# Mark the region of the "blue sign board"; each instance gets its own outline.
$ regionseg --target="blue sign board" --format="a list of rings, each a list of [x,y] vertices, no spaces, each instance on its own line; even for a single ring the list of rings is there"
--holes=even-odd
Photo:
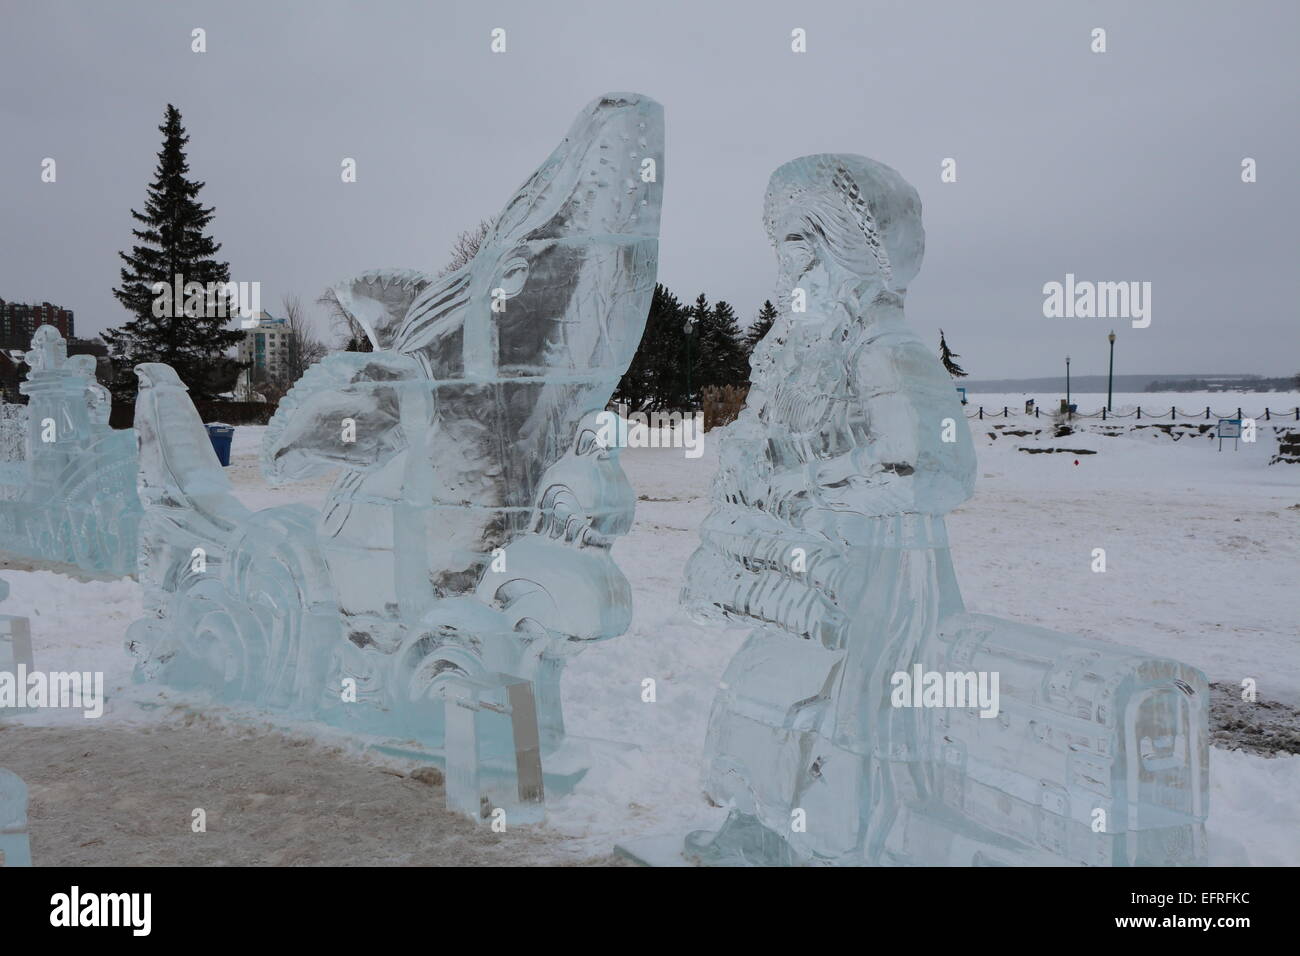
[[[1234,451],[1237,447],[1237,441],[1241,435],[1242,419],[1218,419],[1217,436],[1219,440],[1219,450],[1222,451],[1222,443],[1225,438],[1232,438],[1234,442]]]

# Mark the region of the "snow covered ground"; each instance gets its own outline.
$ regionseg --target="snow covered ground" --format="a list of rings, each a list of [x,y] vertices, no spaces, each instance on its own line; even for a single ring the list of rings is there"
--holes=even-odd
[[[700,757],[713,689],[744,633],[694,625],[676,605],[681,574],[705,514],[717,443],[710,432],[702,458],[688,459],[680,449],[628,449],[622,461],[640,499],[634,531],[616,545],[615,556],[634,586],[635,616],[626,636],[587,649],[566,670],[564,692],[570,733],[634,743],[636,748],[601,764],[551,809],[547,827],[521,836],[518,853],[507,857],[497,841],[451,818],[392,763],[361,756],[338,734],[300,725],[277,732],[255,713],[221,710],[196,721],[175,710],[185,699],[151,685],[133,685],[121,636],[139,610],[140,588],[132,581],[76,581],[53,572],[0,570],[13,589],[1,612],[31,616],[37,666],[44,670],[103,670],[111,700],[100,721],[52,709],[0,722],[0,765],[16,769],[31,783],[34,855],[49,862],[471,862],[604,860],[617,841],[696,826],[707,812],[699,787]],[[953,555],[968,608],[1179,657],[1231,688],[1252,677],[1262,698],[1300,705],[1300,466],[1265,465],[1274,448],[1270,432],[1232,452],[1204,438],[1173,440],[1159,432],[1107,436],[1080,431],[1064,439],[1008,435],[974,419],[981,474],[976,496],[948,519]],[[1212,750],[1211,861],[1222,864],[1300,864],[1300,758]],[[297,500],[319,503],[328,481],[271,490],[261,479],[255,459],[261,428],[240,427],[230,474],[246,503],[256,508]],[[1255,412],[1300,404],[1295,394],[1193,396],[1143,393],[1141,404]],[[158,828],[188,827],[190,806],[230,807],[218,854],[195,857],[193,840],[159,836]],[[424,812],[430,828],[456,829],[452,842],[413,840]],[[371,812],[360,820],[338,804],[353,786]],[[971,396],[972,405],[1020,407],[1022,396]],[[301,818],[326,805],[330,824],[304,834]],[[1024,453],[1035,444],[1097,451],[1092,455]],[[1107,571],[1092,572],[1093,548],[1105,548]],[[643,679],[656,680],[657,701],[642,702]],[[1102,403],[1078,396],[1081,412]],[[400,825],[385,824],[386,800]],[[287,738],[316,742],[293,750]],[[177,814],[159,814],[159,799]]]

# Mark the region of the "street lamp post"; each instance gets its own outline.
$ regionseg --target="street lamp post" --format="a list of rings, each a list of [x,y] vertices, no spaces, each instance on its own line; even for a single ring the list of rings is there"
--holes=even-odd
[[[1113,369],[1114,347],[1116,336],[1113,330],[1108,335],[1110,346],[1109,368],[1108,375],[1108,384],[1107,413],[1113,413],[1112,404],[1113,380]]]
[[[1067,418],[1072,419],[1070,384],[1070,358],[1068,354],[1065,360],[1066,364],[1067,390]]]
[[[691,346],[695,324],[695,316],[687,318],[683,329],[686,339],[686,406],[687,410],[694,408],[690,398],[692,393],[691,384],[692,358],[691,353]]]

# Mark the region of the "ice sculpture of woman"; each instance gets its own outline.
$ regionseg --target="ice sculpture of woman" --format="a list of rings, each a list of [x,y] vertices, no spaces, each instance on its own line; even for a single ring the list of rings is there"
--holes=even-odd
[[[938,361],[904,322],[902,300],[921,263],[924,241],[918,194],[891,167],[854,155],[813,155],[782,165],[768,183],[764,220],[779,261],[780,317],[755,351],[749,404],[723,440],[710,513],[687,571],[683,601],[701,616],[753,625],[751,635],[728,669],[710,719],[705,787],[716,800],[736,807],[722,833],[687,841],[694,853],[711,861],[777,862],[794,848],[797,856],[840,860],[872,853],[867,834],[886,832],[878,819],[931,786],[920,758],[924,725],[911,711],[890,707],[890,674],[909,670],[941,617],[960,610],[942,516],[972,495],[976,461],[954,387]]]
[[[712,711],[706,748],[705,789],[732,812],[721,831],[688,836],[687,854],[710,863],[781,863],[1190,865],[1205,862],[1208,803],[1208,687],[1204,674],[1188,665],[1131,648],[964,611],[949,555],[943,517],[973,493],[975,455],[955,390],[937,359],[903,323],[902,299],[921,262],[923,240],[918,195],[894,170],[859,156],[817,155],[782,165],[768,184],[765,221],[780,262],[782,313],[756,351],[748,406],[723,440],[712,510],[687,570],[684,601],[698,613],[752,626],[749,637],[727,669]]]

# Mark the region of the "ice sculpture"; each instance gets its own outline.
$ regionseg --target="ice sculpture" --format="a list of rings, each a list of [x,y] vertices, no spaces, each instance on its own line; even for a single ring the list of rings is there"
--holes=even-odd
[[[726,671],[711,714],[706,746],[705,790],[730,813],[719,832],[698,831],[687,838],[686,856],[708,864],[1190,864],[1204,861],[1207,802],[1207,685],[1198,670],[1130,649],[965,612],[950,559],[943,516],[973,493],[976,457],[951,379],[904,322],[903,298],[922,258],[924,240],[918,193],[893,170],[861,156],[816,154],[778,168],[768,187],[764,220],[778,256],[782,313],[754,353],[749,405],[723,438],[711,512],[686,572],[683,600],[699,616],[753,627]]]
[[[13,772],[0,767],[0,867],[28,867],[32,866],[27,821],[27,809],[28,799],[26,783]]]
[[[332,585],[315,540],[316,511],[305,504],[295,504],[251,512],[235,496],[201,420],[177,374],[166,364],[148,363],[136,367],[139,382],[134,423],[139,440],[139,494],[145,510],[140,529],[139,578],[143,587],[145,617],[133,623],[127,631],[127,648],[139,658],[136,677],[162,680],[176,687],[216,691],[222,699],[247,701],[301,715],[311,715],[321,704],[329,653],[341,634]]]
[[[0,480],[0,484],[20,483],[22,474],[21,468],[8,471],[8,466],[25,460],[28,423],[27,405],[10,404],[0,401],[0,470],[6,471],[8,476]]]
[[[517,782],[521,805],[541,796],[533,752],[553,753],[565,739],[558,682],[565,659],[591,642],[622,634],[630,617],[630,588],[609,555],[612,541],[630,528],[635,498],[611,448],[603,445],[600,415],[634,353],[644,327],[656,276],[663,154],[662,109],[637,94],[608,94],[587,106],[561,144],[504,206],[471,263],[440,279],[409,271],[373,271],[337,288],[338,302],[365,328],[374,352],[332,354],[309,371],[282,401],[266,432],[262,467],[270,480],[288,481],[339,470],[320,516],[281,509],[250,515],[230,494],[180,387],[158,366],[141,367],[142,389],[153,397],[136,405],[146,517],[142,560],[152,611],[131,633],[143,675],[218,689],[226,698],[299,703],[317,716],[364,731],[409,739],[441,752],[445,726],[462,728],[466,738],[445,742],[447,754],[472,752]],[[201,601],[223,608],[218,642],[203,631]],[[321,616],[320,633],[308,640],[300,617],[308,607]],[[205,571],[188,572],[195,548],[203,550]],[[465,792],[489,784],[468,773]]]
[[[108,392],[94,380],[95,358],[89,355],[67,356],[65,342],[55,327],[44,324],[36,330],[26,359],[32,371],[19,390],[29,398],[25,416],[6,414],[7,431],[12,433],[14,421],[26,421],[26,437],[21,456],[11,445],[5,460],[0,462],[0,551],[53,562],[73,564],[87,571],[118,576],[134,573],[136,563],[137,529],[141,508],[136,493],[136,449],[132,431],[113,431],[108,424],[111,400]]]
[[[0,614],[0,673],[7,673],[15,678],[21,673],[29,673],[33,671],[34,665],[30,626],[30,620],[23,616]],[[10,715],[29,710],[0,705],[0,715]],[[9,585],[4,579],[0,579],[0,603],[5,600],[9,593]]]
[[[445,702],[446,798],[448,807],[473,818],[487,818],[500,808],[513,822],[537,822],[543,816],[544,788],[537,712],[531,681],[499,674],[480,679],[459,676],[446,679],[442,693]]]

